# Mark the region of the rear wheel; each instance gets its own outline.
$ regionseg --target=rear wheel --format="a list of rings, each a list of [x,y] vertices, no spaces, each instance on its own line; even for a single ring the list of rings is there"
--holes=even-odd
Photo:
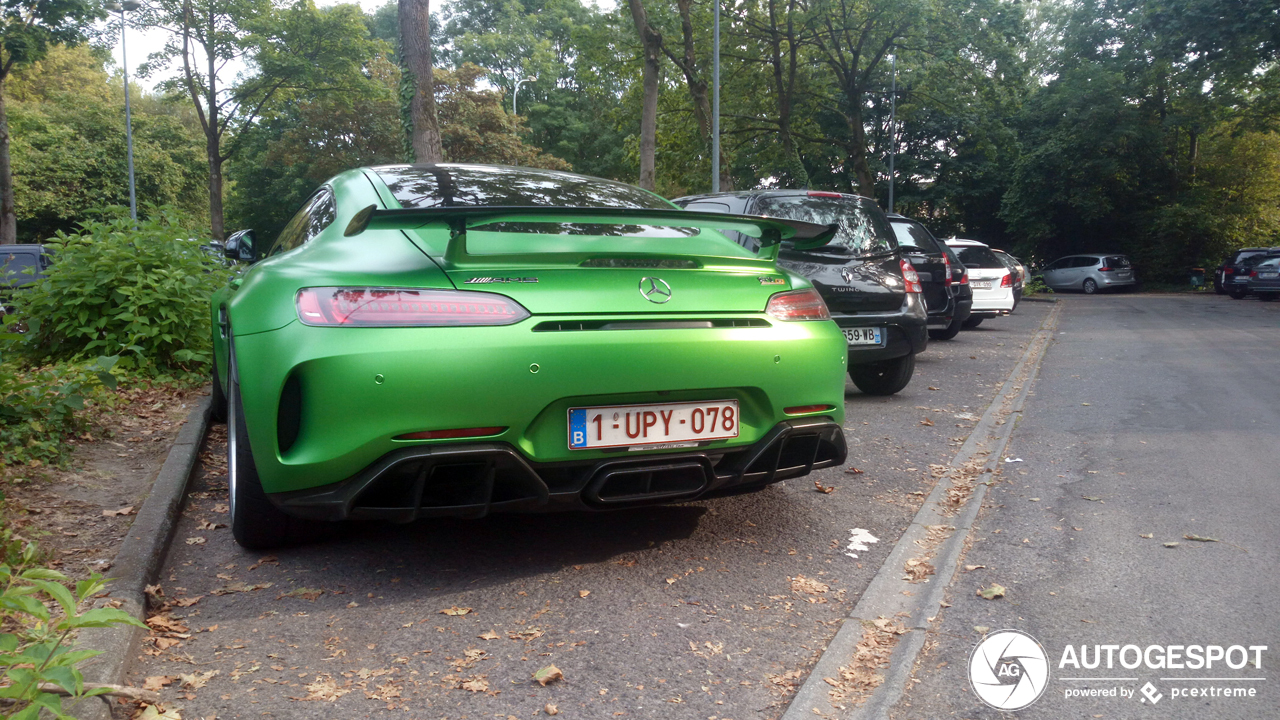
[[[960,331],[963,323],[957,318],[953,317],[950,323],[947,327],[939,329],[933,329],[928,332],[930,338],[936,340],[949,340],[954,338]]]
[[[220,374],[215,360],[212,364],[212,371],[211,410],[210,409],[211,417],[214,421],[224,423],[227,421],[228,409],[228,404],[226,395],[221,384]]]
[[[915,358],[914,353],[892,360],[853,366],[849,370],[849,375],[854,384],[865,394],[881,396],[894,394],[906,387],[914,375]]]
[[[1091,278],[1089,278],[1083,281],[1082,290],[1087,294],[1095,294],[1099,289],[1096,281]]]
[[[231,531],[236,542],[246,549],[261,550],[312,540],[318,537],[319,524],[290,516],[278,509],[267,497],[261,483],[251,451],[234,362],[234,352],[229,354],[228,401],[228,479]]]
[[[971,316],[961,325],[965,329],[972,329],[978,327],[983,322],[984,318],[980,316]]]
[[[1237,300],[1242,299],[1247,295],[1247,291],[1239,289],[1232,288],[1227,291],[1229,296],[1233,299]]]

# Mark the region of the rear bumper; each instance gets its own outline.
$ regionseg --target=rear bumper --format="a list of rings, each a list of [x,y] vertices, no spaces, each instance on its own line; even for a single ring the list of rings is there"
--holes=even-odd
[[[667,455],[633,456],[621,452],[614,458],[558,463],[533,463],[508,443],[479,443],[411,447],[391,452],[345,481],[321,487],[267,495],[271,501],[287,514],[319,520],[365,519],[404,522],[430,517],[481,517],[493,512],[534,512],[611,509],[685,501],[752,491],[782,480],[803,476],[816,469],[841,465],[848,454],[841,426],[827,417],[782,421],[752,446],[723,450],[707,450]]]
[[[833,315],[833,319],[840,328],[880,327],[885,329],[883,343],[878,346],[848,346],[848,362],[850,366],[885,361],[924,351],[928,342],[928,329],[931,319],[927,314],[924,303],[918,294],[909,294],[900,311],[893,313],[862,313],[854,315]]]

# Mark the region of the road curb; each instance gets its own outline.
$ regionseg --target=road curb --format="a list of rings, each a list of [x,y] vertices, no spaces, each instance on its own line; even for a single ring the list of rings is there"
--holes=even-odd
[[[154,580],[166,555],[182,506],[189,480],[209,425],[211,397],[205,396],[192,410],[174,442],[154,482],[149,494],[139,510],[112,564],[107,587],[111,597],[122,602],[121,608],[140,620],[145,620],[146,602],[145,587]],[[103,653],[85,663],[81,669],[87,682],[122,684],[129,659],[146,631],[135,626],[117,626],[108,628],[93,628],[80,631],[77,649],[99,650]],[[81,720],[111,720],[111,710],[106,698],[89,698],[73,712]]]
[[[946,514],[949,473],[937,483],[815,665],[780,720],[810,720],[817,717],[857,720],[885,717],[902,694],[910,678],[916,657],[924,644],[931,619],[936,616],[959,567],[959,561],[989,485],[977,481],[970,499],[953,515]],[[1027,346],[1027,350],[948,467],[954,470],[986,455],[980,478],[987,477],[998,465],[1052,337],[1062,305],[1055,305]],[[840,668],[851,663],[866,624],[882,617],[897,618],[905,612],[907,632],[899,638],[883,681],[861,705],[853,708],[834,705],[830,699],[828,678],[838,678]],[[922,553],[918,544],[926,538],[929,527],[941,524],[954,528],[949,536],[938,545],[932,560],[937,569],[935,576],[921,584],[909,584],[903,578],[905,561]],[[902,594],[908,588],[912,595]]]

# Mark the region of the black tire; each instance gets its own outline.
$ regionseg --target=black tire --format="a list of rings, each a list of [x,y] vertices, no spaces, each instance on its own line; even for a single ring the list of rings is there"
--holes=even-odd
[[[1232,299],[1239,300],[1244,298],[1248,294],[1246,290],[1233,289],[1227,290],[1228,294]]]
[[[230,376],[228,380],[228,487],[232,534],[238,545],[251,550],[263,550],[315,540],[319,537],[320,524],[287,515],[271,503],[262,487],[250,447],[234,362],[234,352],[229,354]]]
[[[897,393],[908,385],[914,374],[915,354],[910,354],[899,358],[870,364],[850,366],[849,375],[854,384],[866,395],[885,396]]]
[[[972,329],[978,327],[983,322],[984,318],[981,316],[971,316],[963,322],[962,327],[965,329]]]
[[[1091,278],[1086,278],[1082,285],[1083,292],[1087,294],[1094,294],[1098,292],[1099,288],[1096,282]]]
[[[946,328],[936,329],[932,329],[928,331],[929,337],[934,340],[944,341],[952,339],[958,335],[962,326],[962,322],[957,318],[953,317],[952,321]]]
[[[226,423],[228,412],[228,403],[226,395],[221,384],[220,374],[215,360],[212,364],[212,375],[211,406],[210,411],[211,419],[220,423]]]

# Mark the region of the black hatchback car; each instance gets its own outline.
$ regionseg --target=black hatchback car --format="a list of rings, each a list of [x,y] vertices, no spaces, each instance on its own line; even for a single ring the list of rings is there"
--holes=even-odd
[[[937,340],[950,340],[960,332],[963,323],[970,315],[972,303],[972,291],[968,286],[964,267],[945,243],[938,241],[924,225],[917,221],[891,212],[888,217],[895,234],[898,245],[919,275],[928,312],[929,338]]]
[[[765,190],[687,196],[672,201],[688,210],[771,216],[839,226],[840,230],[829,244],[815,250],[796,250],[785,241],[779,251],[778,265],[810,280],[827,304],[832,316],[847,338],[850,379],[864,394],[891,395],[906,387],[914,373],[915,355],[927,348],[927,310],[919,274],[900,249],[884,211],[871,199],[847,194],[799,190]],[[753,238],[736,233],[736,240],[754,251],[758,242]]]

